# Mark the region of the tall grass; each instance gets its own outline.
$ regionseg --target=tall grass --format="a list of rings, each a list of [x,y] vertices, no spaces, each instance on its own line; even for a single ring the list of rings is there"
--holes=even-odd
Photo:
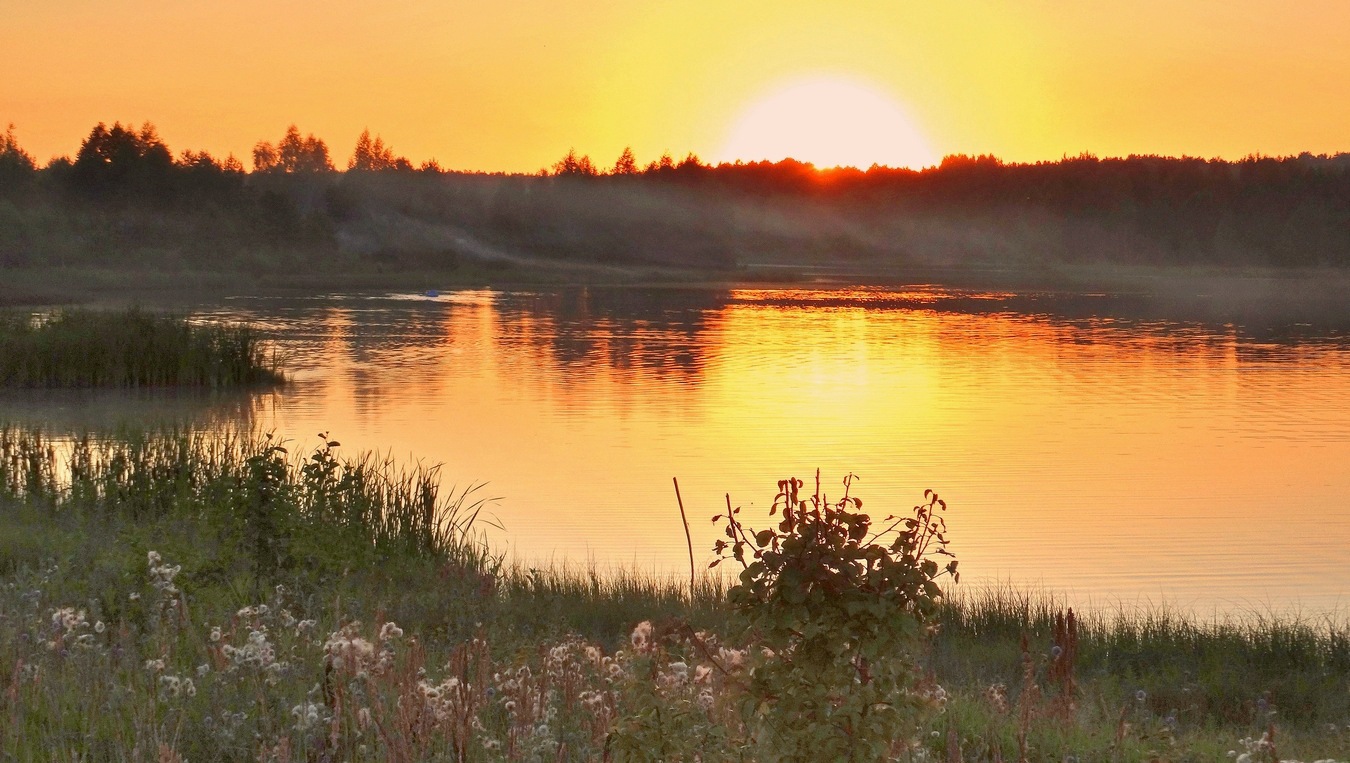
[[[471,531],[479,506],[468,489],[443,500],[437,468],[403,467],[367,455],[348,460],[337,457],[338,442],[323,437],[311,454],[294,457],[270,435],[228,432],[209,434],[165,430],[148,432],[128,431],[118,436],[53,439],[39,431],[0,425],[0,500],[33,516],[69,523],[96,523],[115,528],[169,529],[190,527],[194,535],[209,536],[211,542],[196,549],[195,558],[206,557],[225,571],[250,575],[258,586],[291,572],[313,574],[413,558],[457,565],[486,573],[493,563],[485,547]]]
[[[157,315],[134,308],[115,312],[79,310],[62,311],[40,319],[24,313],[0,313],[0,386],[25,388],[154,387],[220,387],[278,382],[283,379],[274,358],[269,357],[256,331],[247,325],[193,324],[182,318]]]
[[[1031,666],[1040,692],[1054,672],[1068,673],[1098,709],[1129,707],[1158,718],[1172,717],[1180,724],[1256,729],[1275,719],[1309,728],[1341,728],[1350,718],[1350,615],[1332,612],[1309,617],[1238,612],[1206,620],[1165,607],[1095,610],[1076,614],[1072,653],[1066,654],[1062,627],[1057,630],[1057,622],[1070,608],[1067,602],[1050,594],[1004,586],[959,593],[944,603],[938,621],[941,634],[928,657],[932,670],[954,684],[972,687],[1005,686],[1010,702],[1027,692],[1026,669]],[[1062,654],[1073,664],[1059,664]]]

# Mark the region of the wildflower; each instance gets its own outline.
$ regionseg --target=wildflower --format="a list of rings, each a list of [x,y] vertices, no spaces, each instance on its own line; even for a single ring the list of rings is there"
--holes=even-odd
[[[705,683],[710,677],[712,672],[711,668],[705,665],[700,665],[695,668],[694,677],[694,683]]]
[[[646,649],[652,635],[653,627],[651,621],[642,621],[636,626],[631,635],[631,641],[634,648],[641,651]]]
[[[106,626],[103,621],[100,620],[95,623],[94,629],[96,633],[101,634],[105,632]]]
[[[358,624],[352,623],[331,634],[324,646],[328,659],[335,669],[346,670],[360,677],[366,668],[374,666],[376,658],[375,648],[370,642],[356,635]]]
[[[53,611],[51,619],[53,627],[65,631],[66,636],[80,628],[87,627],[86,612],[69,607],[65,607]]]
[[[152,550],[147,553],[148,566],[153,567],[159,565],[162,560],[161,555],[157,552]]]
[[[220,627],[217,626],[212,628],[211,632],[209,637],[211,642],[219,642],[222,637],[222,632]]]
[[[292,714],[296,719],[295,729],[298,731],[305,731],[319,724],[322,719],[322,711],[326,709],[322,705],[306,702],[294,706],[292,710]]]
[[[744,650],[730,649],[723,647],[719,647],[719,661],[730,668],[735,669],[741,667],[744,663],[746,653]]]
[[[700,692],[697,698],[697,701],[700,707],[706,711],[711,709],[714,703],[714,698],[712,692],[705,689],[704,691]]]
[[[1141,703],[1145,702],[1147,698],[1147,693],[1141,689],[1136,692],[1135,697],[1137,701]]]
[[[392,622],[386,622],[381,628],[379,636],[379,641],[384,642],[393,639],[401,638],[404,634],[402,629]]]
[[[924,694],[940,707],[946,705],[948,698],[948,694],[942,686],[936,685]]]
[[[144,666],[146,670],[153,672],[162,672],[165,668],[165,660],[161,658],[162,659],[156,659],[146,660]]]

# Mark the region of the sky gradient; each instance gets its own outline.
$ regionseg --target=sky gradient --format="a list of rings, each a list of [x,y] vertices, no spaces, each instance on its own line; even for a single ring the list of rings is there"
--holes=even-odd
[[[14,122],[19,142],[41,161],[74,151],[97,121],[153,121],[174,151],[190,148],[244,157],[259,139],[276,141],[291,122],[325,139],[342,166],[366,126],[415,163],[435,157],[446,169],[534,172],[574,148],[608,167],[627,144],[642,164],[666,152],[722,161],[739,118],[760,98],[804,80],[831,76],[884,93],[907,115],[934,155],[989,152],[1014,161],[1053,159],[1088,151],[1103,155],[1146,153],[1227,157],[1350,151],[1350,2],[1314,0],[1292,4],[1251,0],[944,2],[837,0],[833,2],[637,2],[618,0],[480,2],[185,0],[0,0],[0,124]]]

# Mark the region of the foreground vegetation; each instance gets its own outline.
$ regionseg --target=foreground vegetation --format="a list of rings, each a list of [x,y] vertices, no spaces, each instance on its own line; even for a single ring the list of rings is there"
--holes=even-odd
[[[278,382],[283,379],[274,358],[269,358],[256,331],[247,325],[193,324],[182,318],[153,314],[135,308],[116,312],[64,310],[41,318],[27,313],[0,313],[0,387],[51,388],[224,387]]]
[[[267,436],[165,432],[51,438],[31,430],[0,428],[0,758],[19,760],[874,760],[884,757],[910,761],[1217,760],[1345,759],[1350,748],[1350,624],[1344,620],[1252,619],[1206,624],[1163,611],[1076,616],[1052,598],[999,589],[945,598],[935,582],[950,570],[938,497],[875,527],[848,493],[834,502],[794,481],[780,482],[774,525],[756,532],[732,509],[720,553],[739,575],[687,585],[637,574],[513,567],[481,543],[473,488],[440,495],[437,470],[339,456],[340,444],[326,436],[299,455]]]

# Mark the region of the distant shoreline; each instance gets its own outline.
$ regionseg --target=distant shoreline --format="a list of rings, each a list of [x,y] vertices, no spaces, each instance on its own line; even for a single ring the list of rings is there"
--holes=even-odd
[[[920,285],[1009,293],[1011,302],[1003,307],[1019,311],[1017,303],[1036,298],[1098,296],[1129,315],[1213,322],[1329,323],[1350,328],[1350,268],[1316,269],[1158,266],[1094,267],[1064,265],[1018,268],[907,268],[852,270],[840,266],[777,264],[733,270],[685,270],[644,266],[568,267],[502,267],[461,263],[457,269],[397,272],[298,273],[257,275],[225,271],[37,267],[0,269],[0,308],[49,307],[70,305],[120,307],[134,304],[176,306],[240,296],[304,296],[322,293],[381,291],[416,293],[482,288],[516,290],[582,287],[733,290],[738,289],[823,289],[862,288],[901,289]]]

